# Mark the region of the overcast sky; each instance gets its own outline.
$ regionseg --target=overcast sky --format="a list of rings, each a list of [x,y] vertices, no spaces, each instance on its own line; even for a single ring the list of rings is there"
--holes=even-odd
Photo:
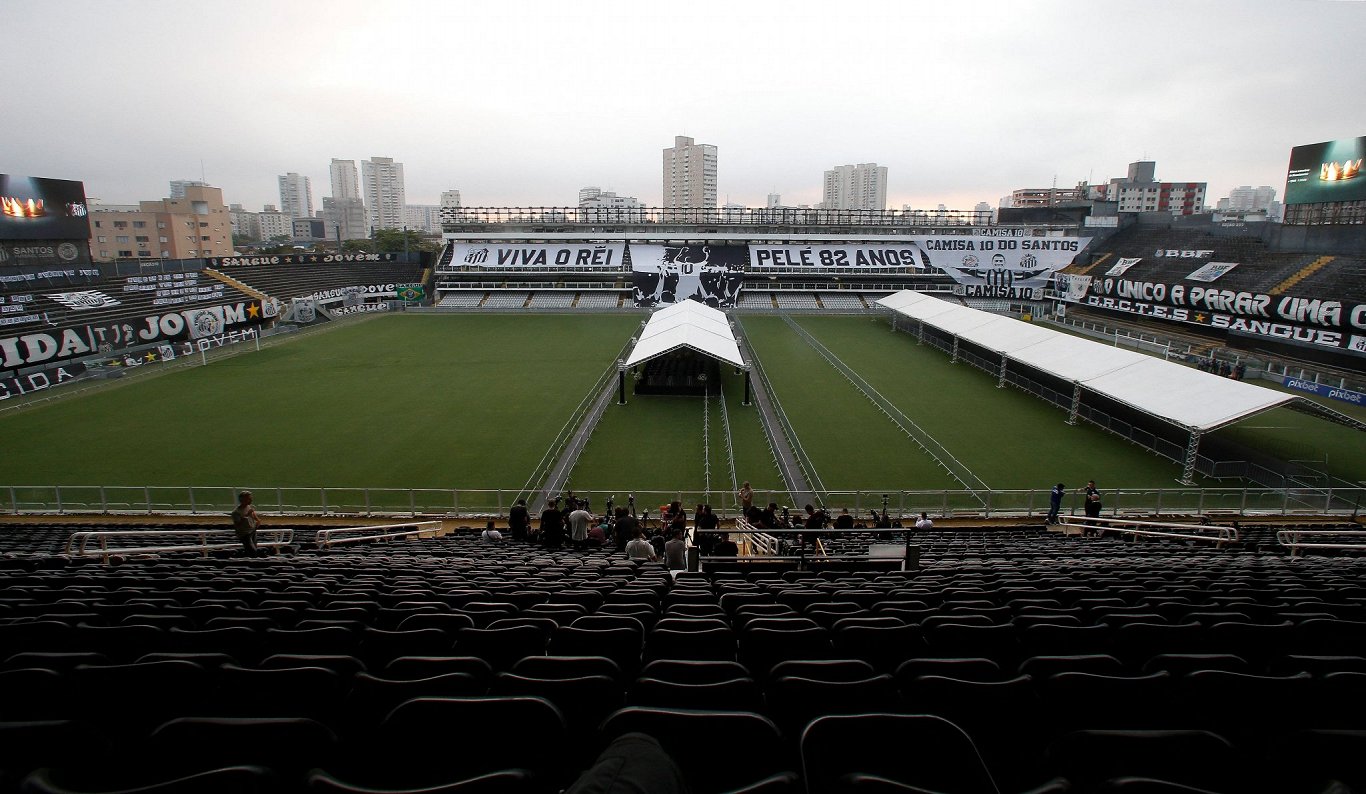
[[[163,197],[170,179],[203,177],[250,210],[279,201],[277,176],[291,170],[311,177],[315,209],[329,193],[328,160],[391,156],[405,164],[408,203],[437,203],[441,190],[460,189],[466,206],[572,206],[582,186],[594,185],[660,205],[662,151],[680,133],[719,147],[719,199],[760,207],[771,190],[789,205],[818,203],[822,171],[838,164],[872,162],[889,167],[888,206],[971,208],[1022,187],[1066,186],[1123,175],[1130,160],[1155,159],[1160,181],[1208,181],[1210,203],[1236,185],[1272,185],[1281,198],[1289,149],[1295,145],[1366,134],[1366,3],[1348,0],[916,2],[694,0],[685,3],[410,0],[233,0],[229,2],[126,0],[0,0],[6,79],[0,83],[1,172],[85,181],[88,195],[113,204]]]

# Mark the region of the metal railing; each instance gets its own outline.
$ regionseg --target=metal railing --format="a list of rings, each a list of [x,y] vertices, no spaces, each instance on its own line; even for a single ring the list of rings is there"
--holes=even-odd
[[[441,521],[423,521],[397,524],[322,529],[317,531],[315,541],[320,549],[326,549],[334,546],[365,542],[420,539],[440,537],[444,534]]]
[[[247,484],[243,486],[106,486],[92,485],[0,486],[0,515],[219,515],[226,529],[241,487],[251,487],[258,511],[264,515],[298,515],[408,517],[437,515],[482,518],[506,515],[522,489],[455,489],[323,487],[275,487]],[[1366,487],[1322,487],[1313,489],[1248,487],[1166,487],[1122,486],[1106,488],[1104,515],[1129,518],[1166,515],[1353,515],[1366,500]],[[882,506],[884,496],[892,519],[925,512],[937,517],[967,516],[1032,518],[1048,513],[1049,488],[996,490],[980,492],[947,489],[886,488],[824,489],[823,507],[833,514],[846,507],[859,516]],[[577,496],[601,507],[611,495],[634,494],[636,504],[653,506],[678,501],[686,505],[711,503],[722,518],[732,518],[739,512],[734,492],[691,489],[643,490],[620,484],[612,488],[574,488]],[[784,486],[760,484],[755,490],[755,503],[794,507]],[[1081,515],[1083,506],[1079,493],[1072,493],[1064,504],[1064,514]]]
[[[604,208],[568,206],[545,207],[474,207],[442,208],[441,215],[443,230],[448,231],[466,226],[487,225],[572,225],[617,226],[670,224],[767,226],[772,225],[953,227],[994,226],[991,212],[975,210],[840,210],[797,208],[660,208],[656,207]]]
[[[65,554],[75,556],[101,556],[106,564],[113,555],[146,554],[172,552],[199,552],[206,556],[212,551],[241,548],[241,541],[233,530],[92,530],[73,533],[66,543]],[[257,548],[276,548],[293,544],[294,530],[285,528],[279,529],[257,529]],[[138,545],[110,547],[109,540],[117,538],[135,538],[145,542]],[[191,538],[198,542],[183,542],[166,545],[146,542],[150,537],[153,541],[165,538]],[[220,538],[231,538],[231,542],[214,542]],[[97,543],[97,548],[89,548],[92,542]]]
[[[1239,541],[1238,529],[1228,526],[1120,519],[1108,519],[1079,516],[1059,516],[1060,526],[1087,529],[1095,529],[1138,537],[1151,537],[1214,542],[1218,546]]]
[[[1292,556],[1298,556],[1302,550],[1324,549],[1339,550],[1366,550],[1366,530],[1304,530],[1297,529],[1277,531],[1276,536],[1277,543],[1290,550]],[[1318,537],[1332,537],[1340,540],[1354,538],[1359,540],[1345,542],[1321,542],[1313,539]],[[1307,535],[1311,539],[1307,541],[1303,540]]]

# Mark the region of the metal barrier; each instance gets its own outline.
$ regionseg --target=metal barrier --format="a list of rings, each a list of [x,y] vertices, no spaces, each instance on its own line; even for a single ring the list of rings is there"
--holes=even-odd
[[[1219,545],[1239,541],[1238,529],[1228,526],[1104,518],[1094,518],[1079,516],[1059,516],[1059,525],[1089,529],[1097,529],[1135,536],[1204,541],[1211,541]]]
[[[241,543],[234,531],[207,529],[203,530],[92,530],[73,533],[66,544],[65,553],[74,556],[101,556],[106,564],[112,555],[142,554],[186,551],[199,552],[206,556],[212,551],[241,548]],[[169,537],[196,538],[198,543],[181,543],[169,545],[143,545],[110,548],[109,539],[118,537],[157,538]],[[257,530],[257,546],[261,548],[276,548],[293,544],[294,529],[262,529]],[[209,542],[220,537],[231,538],[233,542]],[[92,541],[98,542],[98,548],[88,548]]]
[[[316,532],[315,540],[319,549],[326,549],[335,546],[362,542],[418,539],[440,537],[446,534],[440,521],[423,521],[398,524],[321,529]],[[349,536],[345,533],[363,533]],[[410,529],[393,531],[405,527]]]
[[[1311,549],[1366,550],[1366,530],[1281,530],[1276,533],[1277,543],[1290,550],[1292,556],[1298,556],[1301,549]],[[1330,542],[1303,541],[1302,536],[1331,536],[1337,538],[1360,538],[1359,542],[1334,543]]]

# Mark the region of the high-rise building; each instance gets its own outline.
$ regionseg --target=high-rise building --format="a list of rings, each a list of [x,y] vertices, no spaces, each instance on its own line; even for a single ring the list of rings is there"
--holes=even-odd
[[[404,227],[410,230],[416,230],[428,234],[441,234],[441,218],[439,205],[430,205],[408,204],[403,209]]]
[[[773,209],[781,207],[781,195],[775,192],[767,194],[766,208]]]
[[[170,188],[170,198],[175,199],[184,199],[186,188],[191,187],[209,187],[206,182],[194,180],[171,180],[169,184]]]
[[[594,199],[604,193],[600,187],[593,186],[589,186],[580,189],[578,193],[578,205],[582,207],[585,203]]]
[[[887,167],[882,167],[873,162],[855,165],[843,165],[824,172],[822,209],[845,210],[884,210],[886,206]]]
[[[293,218],[307,218],[313,216],[313,203],[310,178],[293,172],[278,177],[281,202],[281,211]]]
[[[388,157],[374,157],[361,163],[362,194],[367,208],[370,231],[381,229],[397,229],[403,226],[403,210],[406,200],[403,165]]]
[[[322,214],[326,227],[326,238],[331,241],[364,239],[368,238],[369,228],[364,202],[358,198],[340,198],[329,196],[323,198],[323,209]]]
[[[355,161],[332,158],[329,167],[332,198],[362,199],[359,186],[359,178]]]
[[[156,258],[179,259],[233,255],[232,222],[228,207],[223,204],[221,188],[186,184],[182,197],[140,202],[136,211],[113,211],[97,209],[90,214],[92,238],[90,242],[92,257],[97,261]]]
[[[668,209],[679,208],[715,208],[717,203],[717,146],[705,144],[695,144],[693,138],[676,135],[674,147],[663,149],[663,207]]]
[[[1217,203],[1218,209],[1222,211],[1238,211],[1243,212],[1270,211],[1275,201],[1276,190],[1269,186],[1262,186],[1255,188],[1248,186],[1241,186],[1231,190],[1228,197],[1219,199]]]
[[[979,202],[974,206],[972,223],[975,225],[988,225],[992,222],[994,213],[992,206],[987,202]]]

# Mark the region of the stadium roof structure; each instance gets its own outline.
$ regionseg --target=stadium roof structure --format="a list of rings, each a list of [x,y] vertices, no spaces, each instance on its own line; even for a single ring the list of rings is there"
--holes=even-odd
[[[626,368],[682,348],[688,348],[743,369],[747,366],[740,353],[737,341],[724,313],[694,300],[686,300],[653,312],[625,363]]]
[[[1051,375],[1075,386],[1071,421],[1075,421],[1081,389],[1088,390],[1143,413],[1176,425],[1190,433],[1184,480],[1191,479],[1200,435],[1282,405],[1364,430],[1366,425],[1315,401],[1194,369],[1183,365],[951,302],[912,290],[904,290],[876,301],[891,311],[996,354],[1002,357],[1002,382],[1006,367],[1013,363]]]

